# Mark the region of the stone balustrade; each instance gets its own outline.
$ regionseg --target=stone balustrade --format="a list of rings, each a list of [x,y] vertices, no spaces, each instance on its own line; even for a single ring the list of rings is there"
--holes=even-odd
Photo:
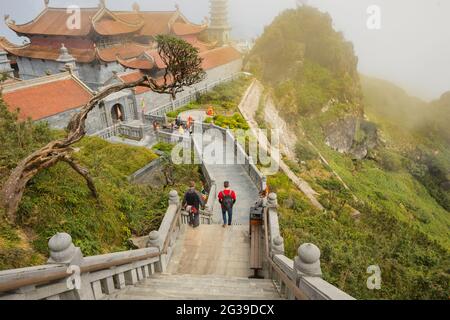
[[[284,241],[280,233],[277,208],[278,206],[276,193],[272,193],[268,196],[266,209],[267,215],[267,231],[268,239],[266,239],[268,246],[268,270],[269,275],[277,284],[282,295],[289,299],[300,299],[319,300],[354,300],[354,298],[326,281],[322,279],[322,273],[320,263],[320,250],[316,245],[309,243],[302,244],[298,249],[297,255],[294,260],[285,256]],[[291,287],[293,283],[296,287]]]
[[[152,248],[129,251],[90,257],[83,257],[80,249],[74,246],[70,235],[63,233],[59,233],[49,240],[50,258],[47,265],[20,269],[0,271],[0,300],[99,300],[122,289],[127,285],[133,285],[154,273],[162,271],[158,249]]]
[[[80,249],[74,245],[71,236],[65,233],[58,233],[50,239],[48,244],[50,255],[47,265],[12,270],[0,271],[0,300],[56,300],[60,299],[79,300],[97,300],[102,299],[124,288],[128,285],[133,285],[155,273],[164,272],[170,260],[176,240],[179,234],[181,225],[180,213],[181,209],[180,199],[176,191],[171,191],[169,195],[169,205],[164,219],[158,231],[152,231],[146,240],[146,247],[139,249],[96,256],[84,257]]]

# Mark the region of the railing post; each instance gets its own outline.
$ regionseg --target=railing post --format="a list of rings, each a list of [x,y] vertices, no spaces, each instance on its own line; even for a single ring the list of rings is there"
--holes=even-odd
[[[175,190],[171,190],[169,194],[169,206],[172,205],[179,205],[180,203],[180,199],[177,191]]]
[[[278,206],[277,194],[275,193],[270,193],[268,196],[268,204],[267,202],[268,208],[275,208],[275,210]]]
[[[296,274],[297,284],[299,284],[300,279],[303,277],[321,277],[322,273],[320,263],[320,255],[321,257],[320,249],[316,245],[309,243],[305,243],[300,246],[298,250],[298,256],[295,257],[294,264],[294,269]]]
[[[149,241],[148,239],[147,247],[156,247],[161,252],[163,248],[163,241],[160,236],[159,232],[155,230],[156,231],[151,231],[149,235]],[[165,269],[166,261],[166,257],[161,254],[159,263],[155,265],[156,272],[164,273]]]
[[[94,296],[92,290],[88,274],[80,274],[80,267],[83,261],[83,255],[80,248],[75,246],[72,241],[72,237],[66,233],[58,233],[49,240],[48,245],[50,253],[50,257],[47,263],[52,264],[67,265],[68,269],[67,268],[68,277],[66,281],[68,288],[73,290],[63,294],[64,299],[75,300],[94,300]]]
[[[283,237],[279,236],[276,236],[272,241],[272,251],[273,255],[282,254],[286,253],[285,252],[284,247],[284,241]]]

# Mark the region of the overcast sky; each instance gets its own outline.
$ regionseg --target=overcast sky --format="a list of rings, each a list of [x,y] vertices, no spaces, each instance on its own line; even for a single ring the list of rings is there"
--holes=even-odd
[[[450,90],[450,0],[308,0],[309,4],[330,13],[334,20],[335,28],[345,34],[346,38],[354,43],[356,52],[359,58],[359,69],[362,73],[389,80],[405,88],[412,94],[429,100],[438,98],[444,92]],[[230,0],[230,17],[234,38],[245,38],[258,36],[280,11],[296,5],[296,0]],[[208,0],[136,0],[140,5],[142,10],[173,10],[175,3],[179,4],[183,13],[194,22],[201,22],[209,13]],[[23,23],[35,17],[44,8],[44,0],[1,0],[0,15],[9,14],[18,23]],[[371,5],[378,5],[381,10],[381,30],[369,30],[366,25],[368,17],[367,8]],[[83,6],[98,6],[99,0],[50,0],[50,5],[61,7],[73,4]],[[134,0],[107,0],[108,7],[112,9],[130,9]],[[2,20],[0,24],[0,34],[5,35],[10,39],[17,41],[13,33],[8,30]]]

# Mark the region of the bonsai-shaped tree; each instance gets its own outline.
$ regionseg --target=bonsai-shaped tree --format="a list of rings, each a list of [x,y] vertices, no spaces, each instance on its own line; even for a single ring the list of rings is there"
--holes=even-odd
[[[1,191],[1,199],[9,220],[14,223],[16,217],[16,213],[28,182],[41,171],[53,166],[60,161],[66,162],[78,173],[84,177],[93,196],[98,197],[96,188],[88,170],[76,162],[72,156],[73,150],[72,145],[78,142],[86,135],[85,124],[88,114],[104,99],[114,93],[139,86],[149,88],[153,91],[162,94],[170,94],[173,98],[187,87],[202,81],[205,77],[205,73],[201,66],[202,60],[198,54],[198,50],[183,40],[168,35],[161,35],[156,37],[158,52],[166,67],[162,80],[156,80],[147,75],[134,82],[109,86],[97,94],[76,114],[72,117],[67,128],[67,134],[65,138],[53,141],[24,158],[10,174]]]

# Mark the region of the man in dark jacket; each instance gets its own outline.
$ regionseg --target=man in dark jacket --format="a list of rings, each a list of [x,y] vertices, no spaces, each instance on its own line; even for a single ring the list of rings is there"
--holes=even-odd
[[[190,181],[190,189],[186,193],[183,201],[182,206],[188,211],[190,219],[190,225],[195,228],[200,225],[200,207],[204,207],[204,202],[202,197],[200,193],[196,189],[196,185],[194,181]]]

